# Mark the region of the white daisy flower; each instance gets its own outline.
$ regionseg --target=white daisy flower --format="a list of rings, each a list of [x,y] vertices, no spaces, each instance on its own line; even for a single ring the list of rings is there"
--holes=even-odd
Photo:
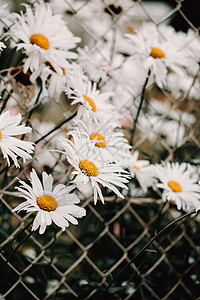
[[[190,76],[194,76],[198,73],[199,69],[200,46],[199,34],[192,29],[190,28],[187,32],[187,33],[180,31],[176,32],[174,28],[163,24],[162,23],[159,27],[161,32],[162,32],[163,36],[167,37],[173,44],[178,46],[180,49],[184,49],[184,54],[185,52],[190,60],[190,62],[187,67],[187,70],[190,75]]]
[[[61,144],[65,151],[64,153],[66,156],[69,163],[74,167],[75,171],[71,172],[76,176],[72,183],[76,185],[80,190],[84,189],[85,184],[90,182],[93,188],[94,192],[94,204],[98,203],[97,202],[97,196],[99,195],[101,201],[104,203],[104,198],[99,183],[106,187],[113,191],[115,194],[121,198],[125,198],[119,191],[116,186],[123,188],[128,189],[125,183],[127,183],[129,178],[130,178],[127,172],[122,169],[119,165],[105,162],[100,159],[102,158],[95,154],[93,150],[90,145],[91,144],[87,145],[86,140],[81,138],[79,134],[74,133],[72,134],[74,142],[64,138],[60,139]]]
[[[35,73],[32,77],[36,78],[40,73],[47,62],[59,73],[61,68],[66,68],[67,64],[66,59],[71,59],[76,58],[77,55],[69,50],[76,47],[76,43],[80,42],[80,38],[73,36],[72,32],[66,26],[60,15],[53,15],[49,4],[43,3],[35,5],[33,10],[30,6],[26,5],[26,14],[14,14],[14,24],[11,29],[9,35],[13,38],[19,39],[22,42],[16,43],[17,50],[24,49],[26,54],[28,57],[25,61],[24,70],[25,74],[30,67],[31,72]]]
[[[200,88],[200,81],[198,77],[194,82],[194,80],[193,76],[189,75],[188,74],[187,72],[183,72],[180,76],[180,74],[173,73],[169,73],[167,77],[167,83],[166,87],[171,94],[172,94],[174,98],[179,99],[177,98],[182,98],[186,97],[190,99],[194,99],[199,100]]]
[[[139,117],[137,126],[140,132],[140,136],[143,138],[147,139],[152,143],[156,142],[158,138],[158,134],[162,140],[165,140],[168,145],[174,147],[178,144],[181,144],[183,140],[185,132],[185,127],[181,124],[174,120],[170,120],[164,119],[156,115],[152,116],[153,115],[142,115],[142,113]]]
[[[167,37],[163,37],[161,29],[159,33],[159,31],[153,23],[145,23],[142,27],[136,30],[136,34],[126,34],[126,36],[129,40],[132,47],[132,51],[130,47],[130,58],[138,62],[138,64],[146,70],[146,72],[151,69],[151,78],[155,79],[157,85],[162,88],[165,84],[166,77],[168,72],[168,68],[174,71],[179,73],[182,68],[188,66],[189,62],[188,53],[183,50],[185,49],[180,47]]]
[[[126,156],[128,152],[131,147],[128,143],[127,139],[124,136],[123,132],[113,128],[112,117],[110,121],[109,118],[104,118],[100,123],[93,122],[91,118],[88,116],[81,120],[74,120],[74,122],[77,127],[75,127],[81,135],[89,140],[97,150],[99,154],[103,161],[108,162],[118,162]]]
[[[140,160],[138,159],[139,155],[139,151],[134,151],[134,153],[132,154],[130,153],[127,159],[123,161],[123,163],[124,167],[128,168],[129,171],[132,177],[137,179],[144,192],[146,192],[148,187],[150,187],[154,185],[157,181],[155,177],[154,166],[150,165],[150,162],[147,160]]]
[[[79,108],[77,116],[80,119],[83,115],[88,114],[94,119],[98,120],[102,118],[100,117],[106,113],[115,114],[113,106],[109,103],[108,99],[114,93],[110,92],[101,93],[97,88],[96,83],[92,84],[91,81],[87,80],[86,75],[85,77],[82,70],[79,66],[75,66],[73,70],[69,76],[67,84],[69,86],[65,90],[65,94],[70,95],[70,99],[73,99],[71,105],[79,103],[83,104]]]
[[[29,133],[30,133],[32,129],[31,128],[24,125],[18,125],[21,121],[21,114],[19,113],[18,115],[12,116],[10,115],[9,111],[5,112],[0,115],[0,148],[2,152],[3,156],[3,157],[7,159],[8,167],[10,164],[9,156],[12,159],[16,167],[20,167],[20,166],[17,160],[17,156],[18,156],[22,158],[24,163],[27,159],[31,159],[31,157],[30,153],[33,153],[33,149],[34,149],[33,143],[28,141],[24,141],[14,137],[13,136]]]
[[[86,72],[90,79],[90,80],[98,82],[101,78],[101,84],[102,86],[102,81],[105,82],[108,80],[108,74],[112,73],[113,70],[117,69],[123,64],[124,60],[124,56],[118,53],[114,53],[113,57],[112,58],[112,63],[110,59],[112,50],[111,47],[113,46],[109,43],[106,43],[100,40],[96,46],[95,49],[89,49],[88,45],[83,48],[78,48],[77,50],[79,55],[78,56],[78,61],[82,67]],[[101,50],[101,52],[98,51],[99,47]]]
[[[139,130],[142,137],[146,137],[150,142],[155,142],[159,136],[164,140],[165,140],[168,145],[173,147],[177,145],[181,145],[186,134],[186,130],[191,127],[191,125],[195,123],[196,119],[193,115],[186,113],[188,112],[183,112],[177,109],[172,108],[167,102],[161,102],[157,100],[152,99],[149,104],[149,109],[148,113],[140,114],[138,121],[138,125],[137,126]],[[132,116],[136,112],[131,108]],[[165,115],[165,118],[162,116]]]
[[[150,103],[149,104],[150,111],[150,115],[155,116],[155,115],[162,116],[166,114],[167,114],[167,117],[165,117],[169,120],[174,120],[178,122],[180,122],[180,116],[182,120],[185,125],[190,126],[196,122],[196,117],[184,111],[177,109],[171,107],[170,103],[156,100],[157,99],[151,99]]]
[[[196,76],[199,72],[199,66],[200,48],[200,43],[199,34],[191,29],[189,29],[186,35],[186,43],[185,41],[184,46],[187,50],[188,47],[189,55],[191,58],[191,62],[188,68],[188,73],[191,75]]]
[[[91,81],[92,80],[97,82],[101,79],[100,78],[104,80],[106,78],[108,67],[108,60],[105,58],[99,52],[92,49],[91,51],[88,47],[88,46],[83,47],[85,48],[78,48],[77,50],[79,55],[78,56],[78,61],[87,74]]]
[[[65,185],[59,184],[53,188],[53,177],[45,172],[42,173],[42,184],[39,179],[34,168],[30,174],[31,182],[32,187],[20,179],[19,182],[21,185],[20,187],[16,187],[22,194],[21,196],[27,200],[20,204],[15,208],[14,207],[13,212],[17,211],[26,210],[26,212],[38,212],[33,222],[32,231],[37,230],[40,226],[39,233],[42,234],[45,232],[47,225],[51,225],[52,221],[59,227],[64,231],[66,227],[68,227],[70,222],[75,225],[79,224],[76,218],[80,218],[86,215],[85,209],[77,206],[76,204],[80,202],[79,198],[74,194],[69,194],[67,189]]]
[[[157,177],[161,183],[157,183],[156,186],[164,190],[161,198],[165,201],[173,201],[176,203],[178,210],[182,209],[186,211],[189,211],[195,208],[200,206],[200,187],[197,183],[196,179],[191,177],[191,170],[186,163],[181,163],[180,165],[177,163],[169,163],[171,162],[164,163],[164,162],[160,165],[155,166]]]

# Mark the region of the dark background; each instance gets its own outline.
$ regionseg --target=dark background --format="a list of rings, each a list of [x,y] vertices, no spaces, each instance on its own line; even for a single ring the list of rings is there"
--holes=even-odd
[[[180,3],[182,2],[182,5],[181,10],[184,14],[196,28],[200,27],[200,0],[187,0],[181,1],[169,0],[165,0],[163,1],[156,1],[159,2],[165,2],[169,4],[174,8]],[[180,30],[186,32],[190,27],[190,26],[186,20],[184,18],[178,11],[172,19],[170,23],[178,32]],[[151,2],[151,0],[147,1],[150,2]]]

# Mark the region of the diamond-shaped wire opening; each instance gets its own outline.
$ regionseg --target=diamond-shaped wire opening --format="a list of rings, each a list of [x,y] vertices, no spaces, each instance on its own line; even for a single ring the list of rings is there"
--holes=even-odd
[[[96,265],[93,261],[86,256],[87,257],[79,262],[79,263],[70,274],[65,276],[65,282],[79,295],[80,299],[82,299],[87,295],[96,287],[101,287],[102,276],[102,272],[101,271]]]
[[[123,252],[115,242],[106,234],[106,235],[101,238],[101,240],[96,242],[93,246],[88,252],[88,256],[94,261],[96,265],[100,270],[105,271],[109,270],[123,255]]]
[[[152,290],[150,290],[143,285],[141,285],[141,286],[136,289],[135,289],[131,287],[127,289],[127,294],[128,294],[126,298],[123,299],[135,299],[133,298],[140,300],[147,299],[152,300],[157,299],[161,299],[157,297],[156,299],[155,295],[156,296],[155,294],[150,291]]]
[[[186,299],[190,300],[195,299],[199,299],[197,298],[195,298],[193,294],[193,291],[189,290],[187,287],[187,285],[182,286],[182,284],[179,284],[178,287],[176,287],[172,294],[168,297],[170,297],[170,300],[174,300],[178,298],[177,297],[180,299]],[[200,295],[198,293],[197,297]]]
[[[18,300],[23,299],[24,296],[26,299],[35,300],[35,299],[37,300],[41,299],[44,295],[43,291],[39,289],[42,287],[40,286],[38,286],[38,290],[36,286],[35,287],[33,290],[29,290],[28,286],[25,286],[27,285],[20,282],[9,294],[9,298],[7,299],[14,299]]]
[[[139,221],[132,213],[129,209],[129,208],[124,211],[122,211],[121,215],[110,224],[109,228],[110,234],[111,232],[113,236],[118,239],[118,240],[125,248],[129,247],[132,243],[142,235],[144,231],[144,228]]]
[[[174,152],[174,160],[177,161],[181,162],[183,161],[187,162],[192,163],[196,156],[195,154],[198,152],[199,152],[199,148],[196,144],[192,139],[188,139],[185,143]],[[199,128],[195,130],[200,132],[200,126]],[[197,136],[199,137],[199,132]]]
[[[1,269],[0,274],[0,279],[1,277],[0,284],[0,294],[4,295],[5,294],[17,283],[18,279],[18,275],[7,263],[5,266],[5,262],[0,258]]]
[[[200,265],[199,256],[197,261],[196,259],[195,266],[187,272],[185,271],[186,274],[182,277],[182,286],[184,285],[191,293],[194,297],[196,299],[199,297],[200,293],[200,282],[199,278],[200,274],[199,269]]]
[[[170,270],[164,261],[162,261],[152,272],[145,277],[145,280],[146,282],[160,298],[164,297],[173,287],[175,285],[179,278],[178,278],[177,274],[176,274]],[[167,280],[167,285],[166,283]]]
[[[30,232],[26,231],[19,235],[18,238],[13,241],[12,240],[7,243],[1,251],[5,259],[16,271],[23,274],[24,273],[31,268],[33,268],[40,259],[42,257],[43,253],[41,248],[29,235],[29,234],[33,236],[35,235]]]
[[[183,272],[190,267],[191,263],[191,261],[197,259],[198,255],[199,254],[195,251],[184,237],[182,237],[166,254],[171,263],[179,274],[181,273],[185,273]],[[182,255],[179,254],[182,253]],[[183,250],[184,248],[184,252]]]
[[[102,210],[101,203],[98,203],[95,207],[92,203],[91,206],[86,208],[87,212],[87,218],[83,218],[81,221],[81,225],[80,225],[82,229],[80,234],[79,230],[76,231],[76,235],[80,242],[86,247],[92,243],[96,239],[104,232],[105,228],[105,223],[103,217],[102,219],[103,215],[100,219],[98,218],[99,214],[99,209],[100,211],[100,216]],[[104,206],[105,209],[107,205],[107,202]],[[91,211],[90,207],[92,206],[93,207],[92,211]]]
[[[52,300],[56,299],[60,300],[64,299],[73,300],[77,299],[77,296],[72,294],[67,288],[64,284],[60,286],[56,291],[51,293],[50,295],[45,297],[45,299]],[[55,288],[55,286],[56,282],[52,280],[52,282],[50,282],[49,286],[49,290],[50,292],[50,288]]]

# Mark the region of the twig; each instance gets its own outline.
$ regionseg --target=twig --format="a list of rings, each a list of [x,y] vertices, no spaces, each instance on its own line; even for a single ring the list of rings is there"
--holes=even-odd
[[[125,270],[130,264],[134,262],[134,260],[146,250],[150,244],[151,244],[166,231],[173,225],[182,220],[195,213],[197,212],[194,209],[193,211],[186,214],[178,218],[170,223],[166,226],[160,231],[159,232],[155,232],[155,234],[151,240],[150,238],[150,241],[134,256],[120,271],[107,287],[107,290],[116,280]]]
[[[33,223],[34,219],[30,221],[21,231],[17,233],[17,235],[13,237],[13,238],[8,241],[8,242],[12,242],[18,238],[29,226]],[[7,246],[7,242],[3,247],[0,247],[0,252]]]
[[[34,106],[28,113],[27,116],[27,120],[26,125],[27,125],[34,110],[35,106],[39,101],[40,96],[43,90],[43,88],[41,80],[40,81],[40,89],[37,96]]]
[[[17,247],[13,249],[14,250],[10,253],[9,257],[5,260],[5,265],[2,271],[2,275],[3,274],[7,263],[9,263],[12,257],[22,244],[32,235],[34,231],[30,231],[30,232],[27,236],[23,238],[21,242],[17,245]]]
[[[132,146],[133,142],[133,141],[135,133],[138,120],[140,112],[142,108],[143,102],[145,97],[145,93],[146,87],[148,83],[150,76],[151,70],[149,70],[144,85],[142,89],[141,97],[139,105],[136,116],[134,124],[134,127],[132,131],[130,143]]]
[[[75,113],[66,119],[65,119],[62,121],[50,131],[46,134],[40,138],[36,141],[35,140],[35,144],[37,144],[42,140],[44,139],[49,135],[58,129],[63,125],[72,119],[77,115],[77,110]]]

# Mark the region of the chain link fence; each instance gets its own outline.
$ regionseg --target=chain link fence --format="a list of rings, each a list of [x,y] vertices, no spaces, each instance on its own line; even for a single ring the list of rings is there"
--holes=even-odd
[[[0,76],[1,84],[1,109],[17,106],[24,117],[24,122],[33,128],[32,140],[36,142],[36,150],[33,158],[17,170],[2,163],[0,167],[1,196],[0,237],[0,299],[12,300],[25,299],[103,299],[173,299],[200,299],[200,248],[199,218],[198,214],[193,214],[169,227],[164,234],[156,237],[157,233],[170,223],[183,215],[172,202],[163,202],[160,191],[151,189],[148,197],[144,197],[136,183],[130,185],[130,190],[123,200],[116,197],[106,189],[105,205],[93,205],[93,196],[81,195],[81,205],[87,210],[87,216],[79,221],[79,226],[71,226],[63,232],[52,225],[43,236],[35,232],[30,232],[33,217],[31,213],[12,213],[12,209],[21,202],[19,194],[14,188],[18,178],[28,179],[27,171],[32,167],[51,172],[58,182],[66,183],[72,168],[61,156],[46,150],[55,148],[55,139],[58,133],[65,132],[69,129],[62,112],[68,117],[73,116],[75,109],[66,100],[66,96],[62,95],[58,101],[53,99],[49,103],[39,97],[30,108],[26,109],[14,93],[9,83],[16,74],[10,76],[6,75],[9,69],[17,66],[21,60],[19,53],[12,57],[12,49],[6,57],[2,51]],[[134,138],[134,148],[139,149],[144,156],[147,154],[153,164],[161,160],[168,161],[188,162],[199,165],[198,154],[200,149],[199,132],[200,103],[198,98],[188,100],[188,95],[199,77],[197,73],[186,93],[176,98],[165,90],[155,89],[146,91],[146,103],[141,110],[136,134]],[[137,12],[129,17],[129,23],[123,25],[115,12],[120,8],[120,1],[111,12],[113,20],[106,33],[95,37],[93,31],[84,20],[81,12],[86,11],[90,1],[75,2],[66,0],[66,23],[77,36],[81,36],[83,45],[88,41],[90,51],[97,51],[104,61],[100,46],[107,33],[113,34],[113,47],[117,41],[113,33],[120,25],[122,31],[130,33],[144,21],[152,21],[158,25],[163,23],[176,25],[175,18],[182,18],[184,24],[196,32],[198,38],[199,30],[183,9],[186,1],[172,1],[170,5],[163,2],[148,2],[142,1],[132,2]],[[138,109],[138,101],[132,98],[123,109],[128,111],[128,125],[124,127],[124,133],[129,140],[132,130],[129,126],[135,116],[134,111]],[[170,119],[174,113],[176,124],[169,133],[164,129],[170,126]],[[139,253],[152,238],[154,239],[144,251]],[[185,113],[190,114],[192,122],[188,122],[189,118]],[[151,117],[151,113],[157,116],[155,121]],[[49,125],[41,129],[40,123]],[[164,109],[159,108],[163,105]]]

